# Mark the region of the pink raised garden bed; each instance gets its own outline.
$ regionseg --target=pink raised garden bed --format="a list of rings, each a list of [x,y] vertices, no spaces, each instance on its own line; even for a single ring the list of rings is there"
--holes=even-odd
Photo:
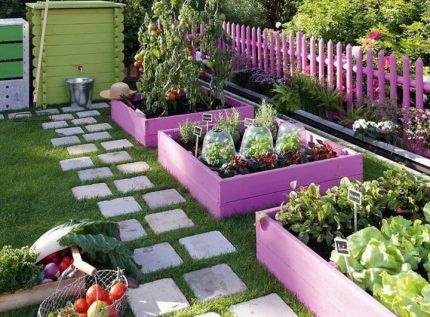
[[[218,219],[242,213],[248,213],[259,209],[276,206],[286,199],[285,194],[291,190],[290,182],[296,180],[299,186],[306,186],[313,182],[320,184],[322,191],[339,184],[341,178],[345,177],[361,180],[363,173],[363,162],[362,155],[350,150],[346,150],[340,146],[323,138],[307,132],[308,138],[320,139],[331,144],[338,154],[337,158],[286,167],[245,175],[240,175],[228,178],[221,178],[218,173],[213,171],[178,143],[179,133],[177,129],[173,130],[160,131],[158,137],[158,157],[160,164],[168,170],[181,184],[185,186],[196,199],[209,210],[212,215]]]
[[[120,101],[111,101],[111,116],[113,121],[120,126],[123,130],[129,134],[139,143],[147,147],[157,147],[157,135],[158,131],[178,128],[180,123],[187,120],[192,121],[198,121],[202,122],[202,116],[203,112],[199,112],[187,114],[147,119],[144,115],[138,113]],[[248,118],[254,118],[254,107],[230,96],[226,96],[226,104],[236,108],[239,111],[241,119]],[[208,113],[212,113],[215,117],[219,114],[232,111],[232,107],[227,109],[207,111]]]
[[[298,299],[318,317],[394,317],[397,316],[359,287],[284,228],[278,221],[274,220],[275,215],[279,208],[274,208],[256,213],[256,240],[257,258],[288,290],[297,295]]]

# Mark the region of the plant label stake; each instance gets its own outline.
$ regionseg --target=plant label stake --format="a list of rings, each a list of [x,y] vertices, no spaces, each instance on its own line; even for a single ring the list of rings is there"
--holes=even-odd
[[[351,280],[352,280],[352,274],[350,269],[349,260],[350,252],[347,239],[341,239],[343,238],[336,237],[334,240],[335,245],[335,249],[336,251],[339,255],[344,257],[345,262],[347,270],[348,275]]]
[[[198,126],[195,126],[194,129],[194,135],[196,136],[196,140],[195,157],[199,156],[198,155],[198,151],[199,139],[202,135],[202,128]]]
[[[202,118],[203,121],[206,122],[206,132],[209,132],[209,123],[213,121],[213,115],[209,113],[203,113]]]
[[[249,118],[245,118],[244,121],[244,126],[246,127],[253,126],[254,124],[254,119]]]
[[[349,188],[348,193],[348,200],[352,202],[354,206],[354,231],[357,232],[357,224],[358,220],[357,213],[357,209],[360,204],[361,207],[362,201],[362,196],[361,192],[358,191],[351,188]]]

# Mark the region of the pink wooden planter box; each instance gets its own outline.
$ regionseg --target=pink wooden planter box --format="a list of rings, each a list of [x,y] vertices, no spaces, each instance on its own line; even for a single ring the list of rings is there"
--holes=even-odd
[[[256,240],[257,258],[288,290],[297,295],[299,300],[318,317],[392,317],[397,316],[359,287],[284,228],[278,221],[274,220],[275,215],[279,208],[275,208],[256,213]],[[264,215],[268,216],[262,219]]]
[[[290,181],[297,180],[298,186],[306,186],[313,182],[320,184],[323,191],[333,186],[338,185],[342,177],[362,180],[363,166],[362,155],[349,150],[347,155],[341,155],[346,152],[342,147],[323,138],[307,132],[308,137],[318,138],[331,144],[340,156],[332,159],[287,167],[245,175],[240,175],[224,179],[196,158],[188,151],[175,141],[179,138],[178,129],[174,130],[160,131],[158,137],[158,157],[160,164],[168,170],[181,184],[185,186],[196,199],[209,210],[212,215],[218,219],[242,213],[248,213],[252,211],[277,205],[286,199],[285,194],[291,190]]]
[[[202,112],[164,117],[152,118],[148,119],[143,115],[137,113],[132,109],[120,101],[111,101],[111,116],[113,121],[117,124],[125,131],[136,139],[141,144],[147,147],[157,147],[157,135],[158,131],[170,129],[177,129],[181,123],[187,120],[192,121],[197,121],[202,122]],[[254,118],[254,107],[232,97],[226,96],[226,103],[239,111],[241,119],[248,118]],[[208,111],[206,112],[214,114],[214,118],[219,114],[232,111],[232,108],[227,109]]]

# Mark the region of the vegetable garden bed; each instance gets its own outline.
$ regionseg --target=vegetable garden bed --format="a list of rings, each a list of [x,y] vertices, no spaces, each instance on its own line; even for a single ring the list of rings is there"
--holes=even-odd
[[[322,192],[332,186],[339,184],[340,179],[344,177],[361,180],[363,176],[363,160],[362,155],[345,149],[338,145],[309,132],[307,135],[309,140],[317,138],[332,145],[339,157],[296,165],[244,175],[239,175],[228,178],[222,178],[197,158],[189,151],[179,144],[179,130],[170,130],[160,131],[158,135],[158,157],[160,164],[168,170],[181,184],[185,186],[196,199],[207,208],[212,215],[218,219],[267,207],[273,206],[285,200],[285,193],[291,191],[290,182],[296,180],[299,186],[306,186],[313,182],[320,184]]]
[[[278,207],[256,213],[256,245],[257,259],[290,291],[296,294],[301,302],[319,317],[337,317],[341,316],[350,317],[374,316],[383,317],[392,317],[397,316],[389,310],[326,261],[287,230],[280,223],[274,219],[275,214],[279,211]]]
[[[157,132],[162,130],[177,129],[180,123],[188,120],[202,122],[202,116],[203,112],[198,112],[186,114],[162,117],[154,118],[147,118],[142,114],[135,111],[121,101],[112,100],[111,112],[112,120],[135,139],[139,143],[147,147],[157,147]],[[234,106],[240,114],[241,119],[254,117],[254,107],[230,96],[226,96],[226,104],[232,108],[208,111],[204,113],[211,113],[215,118],[218,114],[231,113]]]

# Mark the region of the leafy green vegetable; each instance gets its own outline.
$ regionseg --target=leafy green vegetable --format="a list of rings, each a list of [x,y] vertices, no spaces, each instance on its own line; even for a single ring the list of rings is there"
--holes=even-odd
[[[23,247],[20,249],[14,249],[10,246],[4,246],[0,251],[0,293],[5,292],[14,292],[21,289],[31,288],[39,283],[43,277],[43,267],[40,265],[36,265],[37,254],[32,252],[29,247]]]
[[[124,270],[128,274],[129,274],[135,278],[139,278],[141,276],[141,272],[137,264],[132,259],[132,253],[123,243],[114,237],[106,236],[102,234],[76,234],[69,234],[63,237],[59,241],[60,245],[65,246],[73,245],[78,247],[86,260],[97,266],[98,269],[103,268],[115,269],[119,268]]]
[[[81,221],[72,220],[59,227],[65,227],[72,226],[73,228],[68,234],[101,234],[119,239],[120,239],[120,231],[118,223],[110,221],[101,220],[99,221],[95,221],[83,220]]]

